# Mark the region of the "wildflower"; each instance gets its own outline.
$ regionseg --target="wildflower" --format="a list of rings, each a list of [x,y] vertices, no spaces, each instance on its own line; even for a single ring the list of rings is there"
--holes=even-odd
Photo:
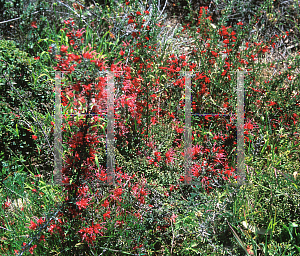
[[[156,123],[156,118],[155,117],[151,117],[151,123],[154,124]]]
[[[64,53],[67,52],[68,46],[66,46],[62,45],[60,50],[62,50],[60,51]]]
[[[166,155],[165,153],[166,159],[165,161],[168,165],[168,163],[172,163],[174,159],[173,155],[175,154],[173,150],[171,149],[169,149],[166,153]]]
[[[41,235],[40,239],[39,237],[39,242],[43,240],[45,243],[46,239],[45,241],[45,235]]]
[[[85,209],[86,209],[86,208],[89,204],[88,203],[89,199],[85,198],[87,199],[84,198],[80,200],[81,201],[76,202],[76,204],[79,208],[80,211],[82,208]]]
[[[4,209],[8,208],[11,204],[8,199],[7,200],[2,206],[3,210]]]
[[[116,196],[117,197],[122,195],[122,188],[119,188],[114,191],[114,196]]]
[[[112,212],[110,211],[107,212],[103,214],[104,222],[106,219],[107,218],[111,218],[110,213]]]
[[[109,205],[109,201],[107,200],[106,199],[102,205],[101,203],[101,206],[106,207],[110,206]]]
[[[212,55],[215,57],[219,56],[217,55],[219,54],[213,51],[211,51]]]
[[[37,28],[36,23],[38,22],[34,21],[32,22],[31,23],[31,27],[36,28]]]
[[[76,34],[74,35],[79,38],[80,38],[85,31],[82,32],[83,28],[81,30],[77,30]]]
[[[272,106],[277,104],[277,103],[272,101],[266,101],[271,103],[267,106]]]
[[[176,221],[177,215],[176,215],[173,213],[170,219],[171,219],[171,220],[174,224]]]
[[[154,152],[154,154],[159,162],[161,159],[161,155],[160,157],[161,153],[162,152]]]
[[[150,166],[154,161],[154,159],[152,157],[149,161]]]
[[[37,136],[36,135],[32,135],[32,139],[35,140],[37,139]]]
[[[32,220],[30,221],[31,225],[27,228],[34,230],[36,229],[38,225],[34,222]]]
[[[37,247],[37,245],[35,245],[33,246],[29,249],[29,251],[32,255],[33,254],[33,250]]]

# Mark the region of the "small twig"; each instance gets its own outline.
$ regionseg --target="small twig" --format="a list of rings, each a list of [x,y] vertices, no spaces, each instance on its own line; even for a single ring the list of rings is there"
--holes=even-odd
[[[139,256],[139,254],[133,254],[119,250],[116,250],[108,248],[102,247],[98,247],[98,248],[110,251],[116,252],[120,252],[124,254],[131,255]]]
[[[18,20],[24,17],[19,17],[17,18],[16,18],[4,21],[0,22],[0,24],[7,23],[13,21]],[[36,11],[36,12],[31,13],[34,14],[35,14],[39,12],[40,11]]]
[[[8,231],[13,232],[13,231],[0,226],[0,228],[4,229]]]

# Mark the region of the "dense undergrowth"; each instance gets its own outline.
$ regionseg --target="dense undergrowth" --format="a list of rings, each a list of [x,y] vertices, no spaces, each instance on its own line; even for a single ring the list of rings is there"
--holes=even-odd
[[[240,6],[238,1],[232,1],[227,6],[217,1],[204,7],[186,3],[187,17],[175,26],[165,25],[167,20],[165,1],[159,6],[157,1],[113,1],[86,6],[81,2],[67,1],[50,4],[46,1],[27,3],[27,1],[1,1],[0,8],[4,15],[1,24],[0,58],[1,68],[0,89],[1,200],[0,243],[1,255],[246,255],[300,255],[299,136],[300,97],[299,92],[299,18],[299,5],[290,1],[283,12],[284,1],[268,1]],[[108,119],[104,112],[107,85],[105,71],[115,71],[115,121],[114,132],[115,154],[115,183],[111,185],[103,183],[107,178],[107,166],[106,139]],[[54,100],[55,74],[58,70],[63,72],[62,85],[63,186],[53,183],[54,131]],[[237,139],[236,115],[238,72],[244,70],[244,165],[242,174],[236,169]],[[192,134],[191,169],[194,185],[186,185],[185,160],[185,92],[189,73],[191,82]],[[86,115],[70,115],[81,112]]]

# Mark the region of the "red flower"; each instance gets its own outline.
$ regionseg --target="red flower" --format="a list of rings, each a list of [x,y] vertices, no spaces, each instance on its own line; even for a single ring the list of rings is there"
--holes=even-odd
[[[77,201],[76,204],[79,208],[81,211],[82,208],[86,209],[86,208],[89,204],[88,203],[89,199],[86,199],[85,198],[81,199],[78,203]]]
[[[28,228],[34,230],[37,228],[37,224],[35,223],[31,220],[31,222],[30,220],[31,224]]]
[[[36,23],[38,22],[34,21],[32,22],[31,23],[31,27],[36,28],[37,28]]]
[[[130,2],[126,2],[126,5],[129,5]]]
[[[32,255],[33,254],[33,250],[37,247],[37,245],[35,245],[33,246],[29,249],[29,251]]]
[[[138,10],[136,13],[137,15],[141,15],[141,14]]]
[[[106,218],[111,218],[110,213],[112,212],[110,211],[107,212],[104,214],[103,215],[104,220],[105,222]]]
[[[277,104],[277,103],[272,101],[266,101],[271,103],[267,106],[272,106]]]
[[[109,201],[107,200],[106,199],[102,205],[101,203],[101,206],[106,207],[110,206],[109,205]]]
[[[146,10],[146,11],[143,12],[148,15],[149,13],[150,12]]]
[[[37,138],[37,136],[36,135],[32,135],[32,139],[36,140]]]
[[[63,53],[67,52],[67,50],[69,46],[66,46],[62,45],[60,50],[62,51],[60,52],[65,52]]]
[[[255,127],[251,124],[250,120],[248,123],[244,125],[245,129],[251,130]]]
[[[35,60],[39,60],[40,59],[39,55],[38,57],[34,57]]]
[[[244,25],[242,24],[244,23],[241,22],[237,23],[237,25]]]
[[[126,53],[122,50],[120,52],[121,57],[122,56]]]
[[[11,203],[7,200],[4,204],[3,202],[2,208],[5,209],[9,207]]]
[[[45,222],[46,221],[41,218],[37,220],[37,223],[41,225],[41,224]]]
[[[212,55],[215,57],[219,56],[217,55],[219,54],[213,51],[211,51]]]
[[[46,239],[45,241],[45,235],[41,235],[40,240],[39,238],[39,242],[43,240],[45,243]]]
[[[83,27],[81,30],[77,30],[76,35],[76,37],[80,38],[84,32],[84,30],[82,33]]]
[[[162,160],[161,159],[161,152],[154,152],[154,154],[157,158],[158,161]]]
[[[116,196],[117,197],[122,195],[122,188],[119,188],[114,191],[114,196]]]

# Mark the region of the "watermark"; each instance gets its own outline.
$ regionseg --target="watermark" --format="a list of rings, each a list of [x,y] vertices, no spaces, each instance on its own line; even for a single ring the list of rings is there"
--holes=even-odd
[[[213,113],[201,114],[191,114],[191,73],[200,71],[185,71],[185,118],[184,141],[184,166],[185,172],[184,181],[186,185],[195,185],[197,184],[192,182],[192,136],[191,115],[216,115],[231,116],[228,114]],[[107,132],[106,136],[107,154],[107,177],[106,184],[113,185],[115,184],[115,156],[114,133],[114,91],[115,87],[114,78],[114,71],[106,71],[107,77]],[[244,71],[237,71],[237,85],[236,89],[237,95],[236,117],[237,137],[237,165],[236,167],[239,185],[244,184],[245,180],[244,161]],[[55,116],[54,139],[54,179],[55,184],[59,185],[66,184],[62,182],[62,158],[63,154],[61,128],[62,123],[61,100],[61,84],[62,72],[56,72],[55,81]]]
[[[237,160],[236,173],[238,177],[237,181],[239,185],[243,185],[245,181],[244,160],[244,71],[237,71],[237,89],[236,87],[237,95],[237,104],[236,108],[237,110],[236,114],[237,140]],[[193,175],[192,172],[192,142],[191,135],[192,137],[191,116],[191,71],[185,73],[185,119],[184,142],[185,148],[184,159],[185,175],[184,179],[185,185],[195,185],[198,183],[193,183],[192,180]],[[223,114],[214,114],[192,114],[195,115],[225,115]],[[200,72],[198,71],[192,71],[195,72]]]
[[[61,131],[62,121],[61,100],[61,86],[62,72],[56,70],[55,75],[55,109],[54,107],[55,113],[54,134],[54,169],[53,182],[58,185],[63,185],[62,178],[62,158],[63,154],[62,141],[62,135]]]

